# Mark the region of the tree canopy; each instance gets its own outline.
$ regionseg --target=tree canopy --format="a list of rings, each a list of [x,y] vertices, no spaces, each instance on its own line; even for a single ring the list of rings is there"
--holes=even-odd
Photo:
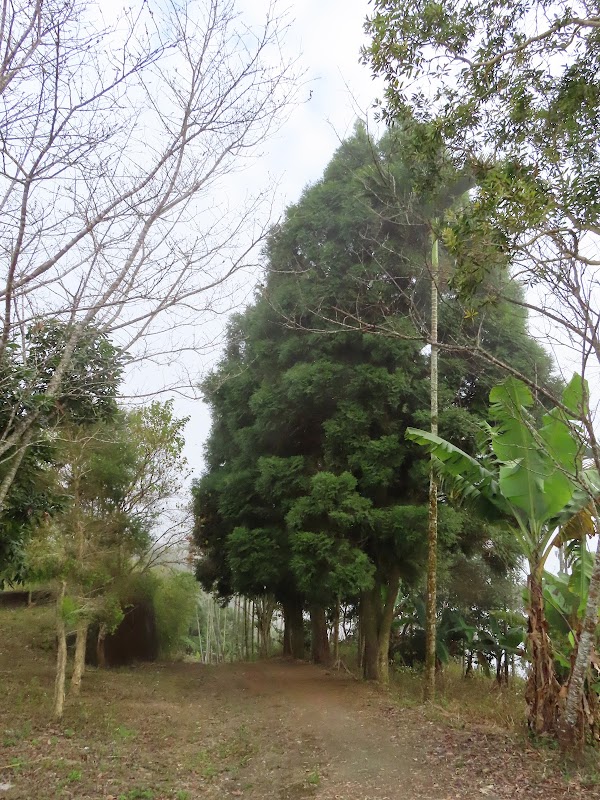
[[[201,552],[198,574],[205,587],[225,596],[236,591],[250,594],[273,593],[283,604],[294,594],[306,605],[332,606],[338,598],[360,600],[368,677],[385,677],[391,616],[400,580],[415,585],[423,574],[427,524],[426,459],[403,437],[407,427],[423,421],[428,413],[428,356],[422,331],[413,316],[427,278],[428,208],[420,209],[412,191],[411,174],[403,159],[402,138],[395,131],[376,144],[360,124],[352,137],[339,148],[319,183],[308,189],[268,240],[266,280],[253,305],[232,320],[224,359],[203,386],[214,420],[206,451],[207,471],[194,488],[197,542]],[[497,372],[478,369],[463,355],[447,359],[442,375],[442,431],[472,445],[473,422],[485,409],[485,397]],[[550,359],[527,335],[525,314],[517,312],[513,315],[511,336],[503,337],[499,329],[510,315],[506,307],[491,311],[480,324],[483,334],[550,377]],[[466,524],[463,513],[442,505],[440,525],[442,551],[461,549],[463,532],[485,539],[490,531]],[[458,340],[463,323],[447,292],[443,326],[446,334]],[[381,205],[393,174],[399,189]]]

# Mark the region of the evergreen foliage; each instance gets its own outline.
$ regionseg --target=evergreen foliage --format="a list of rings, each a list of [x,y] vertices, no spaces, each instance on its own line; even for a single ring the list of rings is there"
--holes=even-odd
[[[411,172],[402,157],[402,136],[394,130],[376,145],[360,125],[335,154],[321,181],[307,190],[268,239],[266,280],[253,305],[231,321],[224,359],[202,386],[214,420],[206,452],[207,471],[194,487],[195,539],[201,553],[197,574],[204,587],[225,598],[236,591],[250,596],[271,593],[284,605],[292,598],[307,606],[333,606],[338,599],[362,603],[362,635],[371,640],[366,675],[385,679],[390,622],[384,620],[386,608],[395,602],[399,581],[416,586],[423,575],[427,525],[426,458],[404,436],[407,427],[424,422],[428,414],[428,356],[414,312],[426,313],[428,230],[425,220],[433,204],[452,202],[452,191],[433,193],[420,205],[412,190]],[[465,356],[443,359],[441,431],[474,450],[477,418],[485,411],[485,398],[498,373],[480,369]],[[527,335],[525,316],[501,305],[478,322],[485,335],[549,378],[550,359]],[[470,524],[465,513],[443,506],[440,517],[440,548],[447,554],[488,544],[492,529]],[[443,323],[444,335],[459,341],[465,323],[447,291]],[[363,611],[371,603],[373,615]],[[501,333],[510,324],[510,336]]]

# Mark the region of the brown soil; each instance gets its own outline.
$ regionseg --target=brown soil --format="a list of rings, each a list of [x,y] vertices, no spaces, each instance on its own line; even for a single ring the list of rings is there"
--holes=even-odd
[[[208,667],[197,664],[157,664],[116,671],[89,670],[80,699],[69,702],[62,724],[49,722],[53,675],[51,654],[21,645],[19,654],[0,637],[0,800],[178,800],[244,798],[253,800],[473,800],[479,797],[560,800],[598,797],[593,778],[570,777],[558,768],[556,752],[546,747],[533,748],[524,738],[477,725],[456,730],[442,715],[417,707],[403,708],[399,700],[345,674],[295,662],[276,661]]]

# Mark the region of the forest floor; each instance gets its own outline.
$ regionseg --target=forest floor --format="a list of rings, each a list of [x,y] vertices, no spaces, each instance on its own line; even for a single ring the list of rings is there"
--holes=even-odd
[[[27,641],[16,635],[23,615],[38,613],[28,610],[0,611],[0,799],[13,800],[211,800],[235,798],[254,800],[452,800],[542,798],[546,800],[596,798],[600,792],[600,777],[588,768],[585,776],[560,767],[556,752],[548,746],[533,746],[521,731],[508,730],[469,711],[468,689],[464,689],[464,714],[438,706],[425,709],[395,691],[381,692],[346,673],[278,660],[210,666],[188,663],[161,663],[111,671],[91,670],[85,675],[81,698],[69,702],[61,724],[50,721],[53,679],[52,653],[48,650],[51,627]]]

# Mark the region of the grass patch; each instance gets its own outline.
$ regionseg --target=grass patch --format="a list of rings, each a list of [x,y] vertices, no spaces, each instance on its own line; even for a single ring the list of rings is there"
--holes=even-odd
[[[309,773],[306,780],[307,780],[308,785],[316,788],[320,785],[321,781],[319,771],[316,769]]]
[[[123,741],[134,739],[137,735],[137,731],[124,725],[120,725],[116,727],[115,731],[117,738]]]

